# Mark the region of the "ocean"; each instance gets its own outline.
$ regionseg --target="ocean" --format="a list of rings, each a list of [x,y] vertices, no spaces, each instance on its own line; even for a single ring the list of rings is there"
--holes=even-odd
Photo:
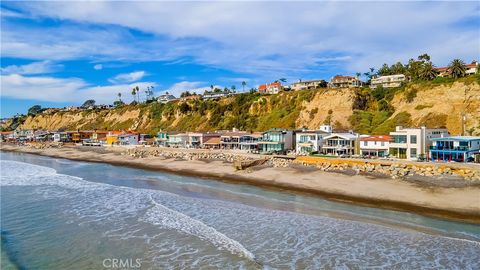
[[[427,217],[411,213],[379,209],[325,200],[318,197],[278,190],[270,190],[248,185],[240,185],[203,178],[190,177],[105,164],[73,161],[18,153],[1,152],[1,243],[2,269],[371,269],[480,269],[480,226]]]

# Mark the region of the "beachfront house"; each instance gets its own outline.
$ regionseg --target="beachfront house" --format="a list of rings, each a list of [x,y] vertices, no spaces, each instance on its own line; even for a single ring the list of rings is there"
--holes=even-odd
[[[190,132],[186,134],[188,134],[188,138],[187,147],[192,148],[199,148],[203,147],[204,142],[205,142],[209,139],[215,137],[220,137],[221,134],[217,133],[211,133],[207,132],[207,133],[194,132]]]
[[[247,132],[245,131],[239,131],[235,129],[231,132],[224,132],[220,137],[221,147],[222,149],[226,149],[235,150],[240,149],[240,139],[242,136],[247,134]]]
[[[220,149],[221,142],[220,141],[220,137],[212,137],[208,139],[203,143],[203,148],[210,149]]]
[[[351,88],[360,87],[365,84],[357,77],[349,76],[335,75],[337,76],[332,77],[328,85],[329,88]]]
[[[326,155],[341,156],[347,156],[354,155],[358,153],[358,144],[359,136],[357,133],[351,132],[339,133],[333,133],[323,138],[323,144],[321,149],[321,153]]]
[[[155,144],[160,146],[164,146],[164,147],[168,146],[168,139],[169,137],[168,132],[163,131],[159,131],[156,136],[155,139]]]
[[[258,87],[258,91],[259,93],[268,94],[277,94],[284,89],[281,83],[279,82],[272,82],[274,83],[269,83],[263,84]]]
[[[138,133],[134,132],[125,132],[118,135],[118,144],[121,145],[127,146],[128,145],[138,145],[140,140],[140,136]]]
[[[475,155],[480,155],[480,137],[468,136],[453,136],[455,137],[431,138],[432,144],[430,147],[430,157],[432,161],[453,161],[462,162],[473,161]]]
[[[298,80],[300,81],[291,84],[290,87],[293,91],[305,90],[309,90],[321,88],[326,88],[327,86],[327,82],[324,80],[304,80],[306,81]]]
[[[372,79],[370,85],[370,89],[374,89],[380,86],[384,88],[392,88],[401,86],[402,83],[406,80],[406,76],[403,74],[395,74],[397,75],[380,76]]]
[[[259,151],[262,153],[273,153],[284,154],[291,150],[295,150],[295,141],[294,132],[290,130],[285,129],[273,128],[263,133],[261,138],[258,143]]]
[[[317,153],[321,150],[323,142],[323,138],[331,134],[321,130],[302,130],[300,131],[296,131],[295,135],[296,141],[295,146],[296,144],[296,153],[299,155],[307,155],[313,153]]]
[[[360,148],[361,154],[362,156],[377,157],[384,157],[388,156],[389,152],[389,145],[391,138],[389,135],[371,135],[373,136],[361,137],[360,140]]]
[[[248,133],[241,135],[239,141],[240,149],[245,151],[254,152],[258,151],[258,143],[261,139],[264,133],[260,132],[255,132],[253,133]]]
[[[389,153],[391,157],[395,157],[399,159],[415,160],[428,158],[428,150],[432,143],[431,138],[449,137],[448,129],[428,129],[424,126],[419,128],[404,128],[400,126],[397,126],[395,132],[390,132],[391,140],[389,144]]]
[[[168,146],[176,148],[186,148],[189,142],[189,137],[187,133],[173,133],[169,132],[168,136],[168,140],[167,142]]]

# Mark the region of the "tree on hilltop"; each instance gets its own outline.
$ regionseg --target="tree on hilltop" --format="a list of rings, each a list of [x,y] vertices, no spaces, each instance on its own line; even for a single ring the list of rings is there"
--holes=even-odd
[[[41,112],[42,110],[41,106],[39,105],[35,105],[31,107],[28,110],[27,115],[29,116],[33,116]]]
[[[448,70],[451,76],[456,79],[462,77],[464,77],[466,74],[466,69],[465,64],[462,60],[458,59],[454,59],[450,64],[449,63]]]

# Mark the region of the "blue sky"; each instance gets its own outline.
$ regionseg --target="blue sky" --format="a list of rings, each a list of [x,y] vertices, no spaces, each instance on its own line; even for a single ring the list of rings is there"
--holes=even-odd
[[[111,104],[120,92],[126,102],[132,101],[131,88],[137,85],[143,90],[153,85],[157,95],[166,91],[177,95],[186,90],[201,92],[211,85],[241,88],[241,82],[246,81],[249,88],[284,77],[289,83],[302,79],[327,79],[336,74],[353,74],[367,71],[369,67],[379,67],[384,63],[404,62],[425,52],[429,53],[437,66],[443,66],[456,57],[468,62],[479,59],[480,51],[480,2],[238,2],[125,2],[37,1],[33,2],[1,1],[1,116],[6,117],[25,112],[31,106],[37,104],[47,107],[78,105],[91,98],[102,104]]]

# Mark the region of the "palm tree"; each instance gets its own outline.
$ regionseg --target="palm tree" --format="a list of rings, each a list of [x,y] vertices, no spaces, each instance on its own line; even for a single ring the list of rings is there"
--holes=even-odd
[[[133,95],[134,99],[135,102],[136,96],[136,89],[134,86],[131,93]]]
[[[361,75],[361,73],[359,72],[358,73],[357,71],[356,76],[358,79]]]
[[[286,82],[286,79],[285,78],[281,78],[277,80],[284,83]]]
[[[236,89],[235,85],[232,85],[231,88],[232,92],[235,92]]]
[[[459,78],[465,76],[466,69],[465,64],[462,60],[458,59],[454,59],[450,64],[448,67],[449,72],[454,79]]]
[[[140,99],[139,94],[140,90],[138,86],[134,87],[136,88],[136,91],[139,104],[140,103]]]
[[[432,80],[436,78],[438,73],[434,66],[431,62],[428,62],[424,64],[420,72],[420,76],[425,80]]]
[[[243,82],[241,83],[243,88],[243,93],[245,90],[246,82],[245,81],[241,81]]]
[[[123,95],[119,92],[117,95],[119,99],[120,102],[121,100],[121,95]]]

